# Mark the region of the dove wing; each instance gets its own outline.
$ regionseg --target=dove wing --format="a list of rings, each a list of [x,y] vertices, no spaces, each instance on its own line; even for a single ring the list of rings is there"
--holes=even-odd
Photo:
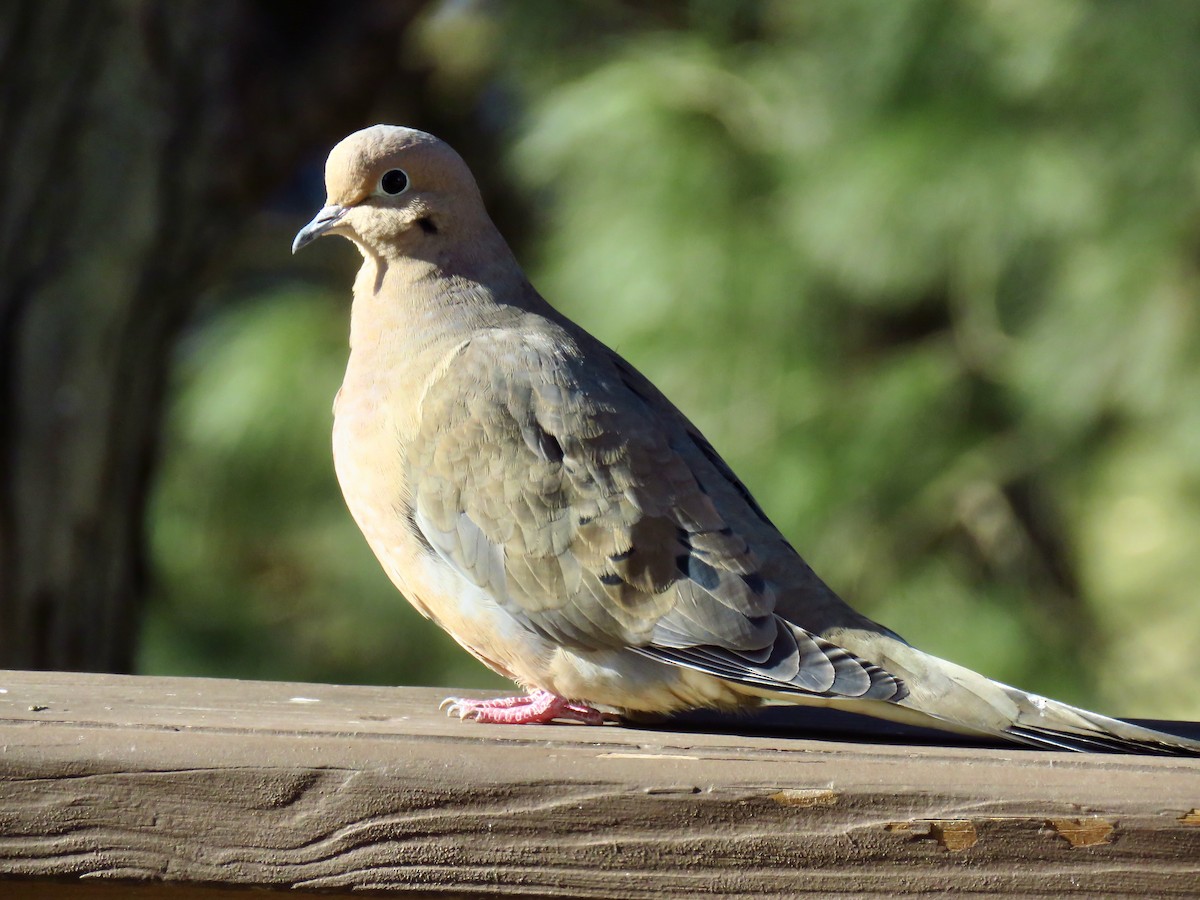
[[[420,428],[407,456],[415,522],[429,548],[467,579],[482,588],[523,625],[557,643],[583,649],[624,649],[758,688],[834,696],[898,699],[905,689],[892,675],[778,615],[776,585],[763,574],[762,548],[794,554],[724,463],[685,418],[624,361],[600,345],[582,352],[569,334],[537,316],[528,327],[485,329],[460,346],[445,376],[429,386],[420,400]]]

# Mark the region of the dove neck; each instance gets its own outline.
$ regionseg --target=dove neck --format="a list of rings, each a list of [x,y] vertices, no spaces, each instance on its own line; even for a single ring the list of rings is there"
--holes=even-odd
[[[522,313],[532,312],[553,317],[557,315],[531,286],[506,245],[454,259],[386,259],[366,253],[355,287],[351,324],[351,347],[357,350],[380,346],[402,337],[406,346],[419,351],[459,342],[471,331],[503,325]]]

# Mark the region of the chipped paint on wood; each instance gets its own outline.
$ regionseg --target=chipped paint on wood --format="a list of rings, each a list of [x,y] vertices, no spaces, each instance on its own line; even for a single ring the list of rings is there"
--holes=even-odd
[[[949,851],[958,852],[971,848],[976,844],[978,839],[975,825],[969,820],[933,821],[930,826],[930,836],[936,840]]]
[[[837,803],[838,795],[836,791],[825,789],[784,789],[769,795],[769,799],[782,806],[806,808],[813,807],[831,807]]]
[[[919,840],[932,840],[951,852],[958,852],[974,846],[979,841],[975,825],[971,820],[957,819],[955,820],[917,820],[905,822],[889,822],[884,828],[890,833],[910,833]]]
[[[1070,819],[1051,819],[1047,823],[1058,835],[1062,837],[1074,848],[1110,843],[1110,838],[1115,828],[1115,823],[1099,817]]]

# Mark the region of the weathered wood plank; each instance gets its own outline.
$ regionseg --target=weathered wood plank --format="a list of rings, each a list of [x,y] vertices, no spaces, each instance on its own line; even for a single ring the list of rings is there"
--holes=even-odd
[[[443,691],[0,671],[0,880],[0,888],[50,890],[52,877],[85,890],[101,881],[126,879],[127,896],[183,897],[172,888],[254,887],[479,896],[654,898],[696,895],[783,897],[806,893],[890,897],[952,890],[1043,897],[1083,896],[1192,897],[1200,895],[1200,761],[1152,757],[1087,756],[1003,748],[855,743],[754,734],[746,722],[724,732],[626,727],[500,727],[457,722],[436,711]],[[35,896],[101,896],[50,892]]]

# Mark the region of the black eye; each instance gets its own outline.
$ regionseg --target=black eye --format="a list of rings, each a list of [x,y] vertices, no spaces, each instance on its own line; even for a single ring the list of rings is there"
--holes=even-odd
[[[393,169],[385,173],[380,180],[380,188],[388,195],[398,195],[404,192],[409,186],[409,179],[406,173],[400,169]]]

